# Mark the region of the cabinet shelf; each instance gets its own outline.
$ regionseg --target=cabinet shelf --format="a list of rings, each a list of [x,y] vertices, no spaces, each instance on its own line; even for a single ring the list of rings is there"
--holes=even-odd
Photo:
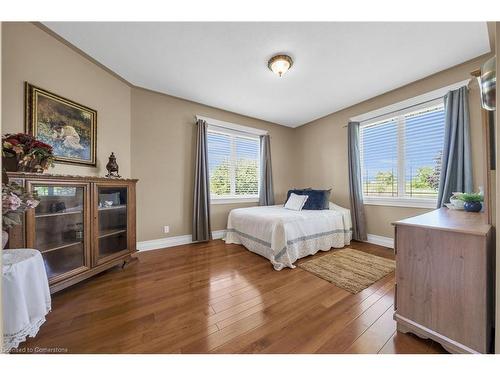
[[[120,209],[124,209],[128,206],[126,205],[115,205],[117,206],[104,207],[100,207],[99,206],[98,211],[107,211]]]
[[[84,241],[70,241],[72,242],[55,243],[51,243],[40,246],[39,251],[42,253],[46,253],[54,251],[59,250],[76,245],[80,244]]]
[[[35,218],[42,218],[59,216],[68,215],[82,214],[84,212],[81,210],[77,211],[61,212],[55,213],[51,213],[35,214]]]
[[[112,229],[110,230],[105,230],[101,231],[99,236],[97,237],[102,238],[124,233],[128,231],[125,229]]]

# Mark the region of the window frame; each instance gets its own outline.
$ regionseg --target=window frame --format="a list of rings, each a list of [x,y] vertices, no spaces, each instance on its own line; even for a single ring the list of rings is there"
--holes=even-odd
[[[231,161],[234,161],[236,150],[234,139],[237,137],[250,139],[259,141],[259,150],[257,162],[257,176],[258,190],[256,195],[239,195],[233,194],[229,195],[217,196],[210,192],[210,204],[227,204],[250,203],[254,203],[259,202],[261,177],[260,174],[261,154],[260,145],[260,136],[257,132],[257,129],[253,132],[242,131],[238,129],[233,129],[210,124],[207,124],[207,133],[227,135],[231,137],[230,146],[231,147],[230,154]],[[236,178],[234,170],[230,170],[230,180],[231,192],[235,191],[236,185]],[[231,162],[229,167],[234,167],[235,163]],[[210,178],[210,171],[209,173],[209,180]]]
[[[397,123],[397,185],[398,197],[388,197],[366,196],[362,188],[363,203],[366,205],[372,205],[402,207],[425,208],[436,208],[437,204],[437,198],[411,198],[405,196],[406,176],[405,165],[405,116],[412,113],[426,108],[430,108],[440,106],[444,107],[443,96],[435,99],[430,100],[378,116],[372,119],[368,119],[360,122],[360,160],[362,187],[363,185],[364,168],[363,139],[363,128],[374,126],[391,119],[395,119]]]

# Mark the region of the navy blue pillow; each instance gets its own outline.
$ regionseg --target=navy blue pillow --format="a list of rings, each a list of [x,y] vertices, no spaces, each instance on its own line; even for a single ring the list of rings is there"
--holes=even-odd
[[[302,210],[320,210],[329,209],[329,200],[331,192],[331,189],[325,190],[316,190],[309,188],[304,189],[293,189],[288,191],[287,196],[287,201],[292,193],[299,195],[308,195],[308,198]]]

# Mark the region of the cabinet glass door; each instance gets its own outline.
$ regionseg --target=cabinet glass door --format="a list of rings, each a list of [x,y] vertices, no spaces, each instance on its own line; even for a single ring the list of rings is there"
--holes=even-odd
[[[34,231],[28,235],[29,239],[28,243],[41,252],[46,266],[47,275],[51,281],[69,276],[88,269],[89,261],[87,254],[87,231],[85,210],[87,191],[87,186],[78,185],[52,184],[33,183],[30,188],[38,194],[40,202],[31,218],[34,222]]]
[[[128,200],[128,190],[126,186],[109,186],[97,185],[97,192],[98,232],[98,262],[103,262],[112,257],[121,255],[123,251],[128,251],[128,224],[127,220]]]

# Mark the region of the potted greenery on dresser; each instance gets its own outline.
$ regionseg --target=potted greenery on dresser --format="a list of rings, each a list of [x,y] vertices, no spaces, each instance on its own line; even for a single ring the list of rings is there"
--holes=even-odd
[[[477,212],[481,211],[482,207],[482,203],[484,199],[483,195],[478,193],[464,193],[459,196],[459,199],[463,201],[464,203],[464,210],[468,212]]]

